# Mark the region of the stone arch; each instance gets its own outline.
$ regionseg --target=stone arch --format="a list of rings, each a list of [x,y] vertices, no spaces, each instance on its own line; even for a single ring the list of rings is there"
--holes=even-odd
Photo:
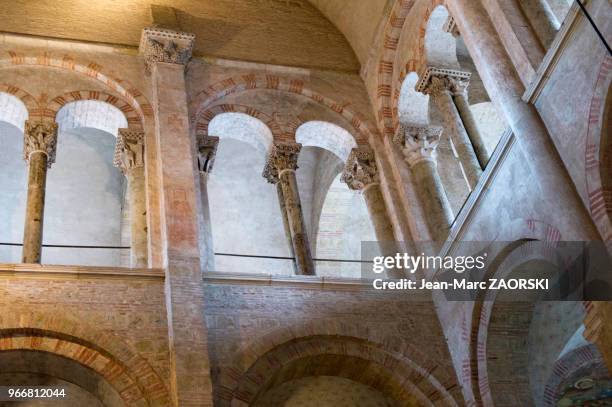
[[[219,377],[222,389],[219,394],[225,406],[233,400],[241,406],[246,406],[244,399],[255,396],[253,386],[261,386],[265,376],[270,374],[297,359],[311,356],[324,355],[331,349],[339,356],[360,357],[381,368],[388,369],[404,378],[391,390],[397,394],[410,393],[417,396],[418,400],[427,404],[434,402],[444,405],[457,405],[461,399],[460,389],[456,386],[451,365],[441,366],[441,361],[398,337],[387,337],[358,324],[338,324],[331,321],[319,321],[273,330],[249,343],[237,352],[233,364]],[[379,389],[388,381],[380,380],[380,382],[367,384]],[[357,370],[351,369],[354,373],[358,374]],[[382,392],[389,392],[388,388]]]
[[[136,111],[138,115],[144,119],[149,119],[153,117],[153,108],[141,91],[126,81],[115,78],[105,73],[103,67],[93,62],[88,62],[77,60],[69,54],[65,54],[61,56],[46,52],[38,54],[30,54],[14,51],[7,51],[0,53],[0,68],[8,68],[22,66],[32,66],[49,67],[67,70],[89,77],[98,81],[118,94]],[[32,116],[47,117],[53,117],[51,113],[45,107],[37,112],[30,112]]]
[[[126,405],[140,405],[144,402],[150,406],[167,406],[170,402],[170,397],[165,384],[159,375],[148,362],[126,343],[110,332],[96,329],[84,321],[79,321],[53,315],[38,313],[16,313],[0,315],[0,351],[11,350],[30,350],[48,352],[73,360],[95,371],[107,380],[117,391],[126,402]]]
[[[309,146],[318,147],[333,153],[343,162],[345,163],[352,149],[358,146],[352,135],[342,128],[332,123],[320,121],[309,121],[302,124],[296,129],[295,134],[296,142],[300,143],[304,146]]]
[[[27,108],[20,99],[10,94],[4,92],[0,92],[0,121],[10,124],[22,131],[24,131],[25,123],[29,115]]]
[[[611,177],[612,161],[612,155],[610,151],[612,147],[612,141],[609,134],[612,117],[612,94],[610,90],[612,82],[612,57],[606,55],[601,64],[590,105],[588,121],[588,127],[585,148],[585,172],[589,209],[594,222],[607,246],[608,250],[612,253],[612,185],[605,181]]]
[[[50,115],[55,118],[61,109],[65,106],[71,103],[81,101],[93,100],[106,103],[119,109],[124,115],[126,119],[128,127],[134,130],[143,131],[143,117],[138,114],[134,107],[119,97],[102,91],[92,90],[82,90],[80,91],[71,91],[55,97],[48,103],[47,108]]]
[[[232,138],[251,145],[257,150],[262,152],[267,153],[271,147],[274,140],[273,134],[269,127],[262,121],[252,116],[245,113],[231,112],[225,112],[215,116],[207,125],[207,134],[210,127],[211,136],[216,136],[222,138]],[[228,124],[237,124],[239,128],[228,133],[222,127]],[[230,118],[228,123],[226,118]],[[219,130],[217,125],[221,127]]]
[[[543,406],[550,407],[556,406],[559,399],[562,395],[562,392],[567,385],[580,378],[578,375],[586,370],[591,372],[597,370],[601,372],[607,370],[603,359],[597,348],[594,344],[587,344],[572,350],[557,360],[553,368],[551,376],[549,378],[544,391]]]
[[[401,89],[397,105],[397,113],[396,115],[401,123],[407,124],[424,126],[429,124],[429,96],[416,91],[415,86],[419,78],[417,72],[411,72],[405,77],[401,87]]]
[[[191,111],[195,113],[191,121],[197,121],[202,112],[218,101],[229,95],[257,89],[266,89],[300,95],[341,115],[356,130],[357,144],[366,144],[369,138],[377,132],[369,124],[361,113],[351,110],[349,102],[338,102],[328,97],[314,91],[307,87],[305,81],[301,79],[290,79],[277,75],[270,74],[262,75],[253,73],[244,75],[226,78],[211,85],[197,94],[191,104]]]
[[[195,131],[198,138],[209,136],[209,126],[212,120],[218,115],[225,113],[241,113],[250,116],[266,125],[273,136],[274,140],[283,140],[282,131],[279,125],[273,117],[254,108],[249,106],[237,104],[217,104],[199,113],[195,121]]]

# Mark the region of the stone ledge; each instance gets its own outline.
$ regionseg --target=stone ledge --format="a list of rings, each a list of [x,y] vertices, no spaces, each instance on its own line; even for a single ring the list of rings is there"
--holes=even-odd
[[[276,275],[261,273],[256,274],[223,272],[207,272],[203,274],[203,280],[205,284],[226,285],[256,285],[279,286],[302,288],[317,289],[346,290],[371,290],[371,281],[366,279],[315,276]]]
[[[112,267],[80,266],[25,264],[0,263],[0,277],[15,277],[46,278],[81,279],[85,278],[96,279],[127,279],[164,280],[164,272],[160,269],[139,269]]]

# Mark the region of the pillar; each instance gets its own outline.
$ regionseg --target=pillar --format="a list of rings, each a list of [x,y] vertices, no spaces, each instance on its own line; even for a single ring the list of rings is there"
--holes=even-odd
[[[213,407],[212,388],[204,310],[204,290],[201,271],[196,186],[199,181],[196,163],[197,146],[190,132],[185,75],[186,65],[190,59],[195,35],[161,28],[150,27],[143,30],[140,45],[147,73],[150,79],[155,125],[155,137],[158,163],[156,173],[147,175],[159,178],[162,215],[162,263],[164,268],[170,363],[169,370],[170,392],[173,406]]]
[[[591,218],[575,190],[573,183],[535,107],[524,102],[521,98],[524,91],[523,85],[496,31],[480,1],[466,0],[447,0],[449,12],[453,15],[490,97],[504,115],[511,128],[526,159],[525,163],[529,168],[540,189],[538,199],[544,208],[548,208],[563,217],[563,235],[565,239],[580,240],[601,240],[594,226]]]
[[[47,171],[55,161],[55,157],[57,137],[57,124],[53,122],[38,122],[27,120],[24,135],[24,158],[28,164],[28,182],[27,199],[24,229],[22,259],[22,263],[40,263],[42,252],[43,228],[45,196],[45,192]]]
[[[377,238],[378,242],[391,242],[395,241],[393,230],[387,211],[380,184],[380,178],[377,167],[373,150],[368,147],[360,147],[352,150],[347,160],[341,179],[352,190],[358,190],[362,191]]]
[[[465,86],[459,86],[455,88],[454,98],[453,98],[461,119],[466,130],[481,168],[484,170],[490,158],[490,155],[486,148],[485,143],[474,117],[468,101],[467,87],[467,83],[464,82]]]
[[[141,131],[134,131],[130,129],[119,129],[115,147],[115,152],[114,165],[122,171],[127,180],[127,190],[129,206],[130,235],[131,239],[130,261],[131,267],[140,268],[147,267],[148,259],[147,218],[144,163],[144,133]]]
[[[210,211],[207,187],[207,180],[212,170],[219,141],[219,137],[210,136],[206,136],[199,139],[198,154],[198,160],[197,160],[199,176],[201,208],[200,232],[201,252],[203,256],[202,262],[204,271],[210,271],[214,270],[214,255]]]
[[[453,99],[453,94],[456,93],[458,88],[466,88],[471,74],[471,73],[448,69],[429,67],[420,75],[419,80],[416,86],[417,91],[430,95],[443,116],[445,129],[447,130],[456,150],[468,184],[471,191],[475,188],[482,174],[482,169],[469,136]]]
[[[431,235],[436,242],[444,242],[448,236],[454,217],[452,210],[437,170],[436,151],[443,129],[439,127],[408,126],[401,125],[394,138],[394,142],[401,147],[406,161],[413,174],[415,186],[422,206],[427,216],[427,222]]]
[[[291,228],[284,195],[282,185],[279,181],[276,185],[277,192],[280,209],[285,235],[292,259],[292,263],[294,274],[299,274],[295,253],[293,245],[293,241],[291,232]]]
[[[300,199],[295,172],[297,168],[297,161],[299,153],[301,149],[301,144],[295,143],[277,143],[273,147],[267,159],[263,175],[270,183],[276,184],[280,184],[284,205],[286,212],[290,233],[292,246],[297,268],[297,274],[302,275],[315,275],[315,268],[311,253],[302,211]]]
[[[520,6],[537,36],[542,46],[546,50],[550,47],[560,27],[560,24],[557,18],[547,0],[519,0]]]

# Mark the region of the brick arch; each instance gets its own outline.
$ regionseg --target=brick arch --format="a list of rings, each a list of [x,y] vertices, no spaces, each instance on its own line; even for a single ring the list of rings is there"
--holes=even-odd
[[[585,173],[589,210],[596,226],[606,244],[608,251],[612,253],[612,192],[609,185],[605,185],[602,179],[602,165],[608,164],[600,162],[602,155],[602,149],[612,149],[612,142],[608,141],[609,145],[601,145],[604,137],[603,131],[610,131],[610,123],[603,123],[606,118],[606,109],[612,109],[609,105],[612,98],[609,93],[612,82],[612,57],[606,55],[601,63],[589,109],[588,126],[585,148]]]
[[[268,126],[275,140],[283,140],[285,135],[279,124],[277,122],[273,117],[254,108],[249,106],[237,104],[217,104],[200,112],[195,119],[195,129],[197,137],[203,137],[208,136],[208,126],[215,116],[224,113],[233,112],[246,114],[254,118],[259,120]]]
[[[0,83],[0,91],[11,95],[16,97],[23,103],[27,110],[29,115],[36,115],[40,108],[38,101],[30,94],[24,90],[16,86],[9,84],[4,83]]]
[[[69,103],[78,101],[93,100],[104,102],[109,104],[119,109],[125,116],[128,123],[128,128],[141,131],[143,130],[143,117],[138,114],[134,107],[119,97],[102,91],[92,90],[81,90],[79,91],[71,91],[55,97],[49,102],[45,108],[45,117],[54,118],[62,107]]]
[[[426,405],[430,404],[455,406],[459,404],[445,388],[451,384],[440,384],[433,375],[433,369],[420,367],[404,355],[395,354],[372,342],[352,337],[333,335],[312,335],[295,339],[274,347],[260,357],[243,373],[236,380],[233,388],[224,388],[220,395],[219,405],[234,406],[247,406],[255,402],[260,395],[276,385],[292,380],[310,376],[340,376],[372,387],[384,394],[408,405]]]
[[[285,361],[290,363],[291,355],[311,355],[312,349],[324,354],[328,348],[325,342],[332,338],[344,338],[346,344],[357,343],[357,349],[361,349],[356,354],[346,353],[345,356],[368,355],[373,363],[381,363],[381,367],[403,368],[404,380],[409,377],[419,384],[418,388],[410,384],[411,392],[424,392],[427,398],[447,401],[445,405],[455,405],[462,397],[456,382],[451,363],[427,352],[396,336],[389,337],[359,324],[344,324],[331,321],[318,321],[299,324],[286,328],[274,329],[250,342],[237,351],[233,363],[223,374],[220,394],[227,402],[236,396],[243,397],[246,391],[239,388],[249,382],[257,382],[260,375],[258,366],[255,370],[249,370],[261,363],[269,371],[279,368],[284,357],[290,357]],[[278,349],[285,349],[287,345],[291,348],[290,352],[278,354]],[[295,343],[303,344],[296,348]],[[339,349],[347,348],[340,344]]]
[[[107,380],[125,400],[129,401],[126,405],[142,405],[143,401],[152,406],[165,406],[170,404],[170,396],[162,379],[149,363],[126,343],[110,332],[98,330],[86,323],[53,315],[31,312],[33,313],[12,313],[0,316],[0,350],[34,350],[50,352],[76,361],[94,370]]]
[[[578,371],[584,368],[591,368],[598,367],[603,370],[605,367],[605,363],[596,346],[592,344],[588,344],[574,349],[556,361],[544,391],[543,405],[547,407],[555,407],[557,400],[560,396],[561,387],[566,383],[571,380],[573,375]]]
[[[79,61],[69,54],[57,55],[48,52],[38,53],[25,53],[14,51],[0,52],[0,68],[8,68],[22,66],[33,66],[57,68],[66,70],[95,79],[119,95],[144,119],[148,119],[153,117],[153,108],[141,91],[127,82],[104,73],[105,69],[101,65],[91,62]]]
[[[402,34],[407,17],[413,9],[417,0],[395,0],[385,26],[383,37],[383,51],[378,61],[377,70],[376,106],[375,106],[378,122],[385,136],[391,136],[395,133],[395,129],[398,122],[397,107],[402,82],[408,72],[417,71],[422,64],[424,57],[425,29],[429,16],[435,7],[443,3],[443,0],[428,0],[428,5],[421,26],[418,31],[416,52],[411,55],[404,61],[398,61],[398,51],[401,47]]]
[[[556,247],[561,238],[561,234],[558,229],[545,222],[533,219],[517,219],[511,223],[502,231],[504,239],[513,243],[495,248],[489,255],[493,270],[486,277],[502,278],[507,276],[518,266],[532,260],[544,260],[561,268],[566,265],[556,254]],[[488,372],[487,342],[493,309],[496,303],[497,291],[488,290],[479,292],[471,314],[471,324],[465,323],[466,327],[465,337],[469,342],[470,353],[464,358],[464,379],[468,377],[471,384],[474,401],[479,405],[493,405],[494,403]],[[467,328],[470,324],[472,329]]]
[[[369,138],[377,132],[369,124],[360,113],[352,110],[349,102],[338,102],[308,88],[304,80],[298,79],[289,79],[282,76],[270,74],[262,75],[253,73],[226,78],[210,85],[195,96],[191,104],[191,111],[196,112],[193,120],[212,105],[229,95],[259,89],[273,90],[300,95],[338,114],[348,121],[355,130],[357,144],[364,145],[368,143]]]

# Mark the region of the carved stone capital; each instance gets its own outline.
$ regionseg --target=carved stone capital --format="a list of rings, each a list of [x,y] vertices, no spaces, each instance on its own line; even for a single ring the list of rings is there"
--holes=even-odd
[[[400,146],[407,162],[411,167],[423,161],[427,161],[436,162],[436,150],[440,140],[443,131],[443,127],[433,126],[419,126],[401,125],[393,138],[394,143]]]
[[[114,166],[118,167],[125,174],[135,168],[144,166],[144,133],[140,131],[136,131],[129,129],[119,129],[119,133],[116,140],[114,159]]]
[[[219,141],[219,138],[214,136],[207,136],[201,138],[199,142],[198,149],[198,168],[199,172],[209,174],[212,170],[213,166]]]
[[[57,138],[58,126],[56,122],[40,121],[33,121],[27,120],[25,124],[24,137],[24,160],[29,161],[31,154],[37,152],[41,152],[47,155],[47,166],[50,168],[55,161]]]
[[[370,185],[375,184],[380,182],[379,176],[375,159],[374,151],[368,147],[353,148],[345,165],[341,178],[342,182],[346,183],[351,190],[361,190]]]
[[[148,27],[143,29],[139,48],[139,52],[144,56],[147,72],[150,74],[153,64],[159,62],[175,64],[186,65],[191,58],[196,35],[157,27]]]
[[[457,25],[453,17],[449,15],[447,19],[442,28],[444,32],[450,33],[454,37],[456,38],[460,36],[460,33]]]
[[[297,164],[299,152],[300,152],[302,145],[298,143],[275,143],[272,148],[267,158],[263,173],[263,177],[267,179],[269,183],[276,184],[279,180],[280,174],[287,170],[294,171],[298,168]]]
[[[415,87],[417,91],[425,94],[435,96],[445,92],[447,92],[453,95],[460,94],[466,92],[471,77],[471,73],[457,70],[443,68],[427,67],[422,73]]]

